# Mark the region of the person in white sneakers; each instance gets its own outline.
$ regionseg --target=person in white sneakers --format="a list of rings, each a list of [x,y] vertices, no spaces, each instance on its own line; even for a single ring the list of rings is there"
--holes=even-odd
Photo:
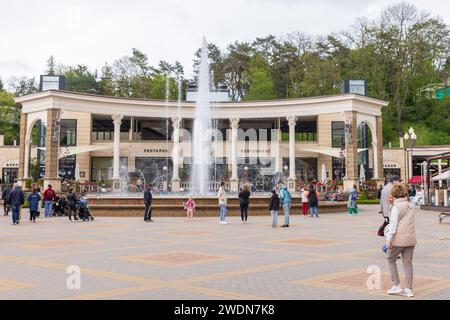
[[[220,224],[227,224],[226,220],[227,208],[227,195],[225,189],[225,183],[221,181],[221,185],[218,192],[218,196],[220,211]]]
[[[386,247],[388,248],[387,253],[387,259],[393,284],[393,287],[387,291],[388,294],[397,295],[402,295],[408,297],[414,297],[412,289],[413,283],[413,265],[412,263],[414,250],[417,243],[415,231],[415,213],[408,200],[408,191],[404,185],[397,184],[392,186],[390,193],[390,201],[392,205],[390,212],[390,222],[389,229],[387,233]],[[405,276],[405,289],[401,288],[396,262],[400,254],[402,258]]]

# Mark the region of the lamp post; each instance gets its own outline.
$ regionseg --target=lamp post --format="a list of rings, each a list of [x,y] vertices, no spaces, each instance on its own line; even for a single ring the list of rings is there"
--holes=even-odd
[[[406,178],[408,184],[410,177],[411,179],[410,175],[412,175],[412,151],[417,139],[417,135],[416,135],[414,130],[411,126],[410,129],[405,134],[403,138],[404,138],[405,144],[406,166]],[[409,140],[409,152],[408,152],[406,144]]]

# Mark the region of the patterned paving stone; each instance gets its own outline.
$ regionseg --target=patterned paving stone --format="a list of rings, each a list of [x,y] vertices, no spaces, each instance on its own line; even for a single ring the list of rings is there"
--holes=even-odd
[[[201,264],[216,261],[231,259],[232,257],[227,256],[207,254],[196,252],[183,252],[180,251],[176,252],[170,252],[158,254],[149,254],[129,256],[120,258],[132,262],[146,263],[167,266],[184,266],[196,264]]]
[[[250,299],[406,299],[385,295],[385,289],[389,284],[388,268],[381,247],[385,240],[375,234],[382,220],[375,206],[362,206],[358,217],[350,217],[345,214],[322,214],[318,220],[296,214],[291,217],[291,227],[273,229],[270,225],[270,216],[249,216],[249,224],[243,225],[238,217],[230,217],[227,225],[219,225],[216,218],[198,218],[189,224],[182,218],[155,218],[155,223],[145,225],[141,218],[108,218],[100,217],[93,222],[71,222],[66,218],[39,219],[35,225],[24,220],[19,226],[12,226],[11,219],[0,216],[0,299]],[[436,214],[417,210],[416,226],[419,243],[414,253],[415,287],[416,299],[450,299],[450,223],[439,224]],[[371,265],[379,266],[382,276],[382,289],[369,291],[365,284],[369,276],[365,271]],[[78,266],[81,271],[81,290],[69,290],[66,283],[69,276],[66,269],[70,266]]]

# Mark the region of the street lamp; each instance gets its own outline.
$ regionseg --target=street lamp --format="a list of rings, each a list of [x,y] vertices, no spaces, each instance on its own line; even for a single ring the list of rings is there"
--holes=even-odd
[[[411,126],[407,133],[405,133],[404,138],[405,142],[406,166],[406,173],[407,183],[409,182],[410,176],[410,171],[412,172],[412,151],[417,139],[417,135],[416,135],[414,130]],[[409,141],[409,153],[407,150],[406,142]]]

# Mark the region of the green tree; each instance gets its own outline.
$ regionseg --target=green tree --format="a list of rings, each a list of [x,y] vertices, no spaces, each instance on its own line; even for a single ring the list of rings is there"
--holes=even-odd
[[[5,136],[5,144],[13,144],[14,140],[18,141],[19,139],[20,124],[21,106],[15,103],[13,94],[1,90],[0,95],[0,133]]]
[[[68,83],[68,90],[78,92],[95,94],[99,93],[99,84],[97,81],[95,74],[90,71],[86,65],[78,65],[73,67],[69,67],[68,69],[64,74]]]
[[[48,75],[55,75],[55,69],[56,63],[55,59],[53,55],[51,55],[47,61],[47,68],[44,72]]]

